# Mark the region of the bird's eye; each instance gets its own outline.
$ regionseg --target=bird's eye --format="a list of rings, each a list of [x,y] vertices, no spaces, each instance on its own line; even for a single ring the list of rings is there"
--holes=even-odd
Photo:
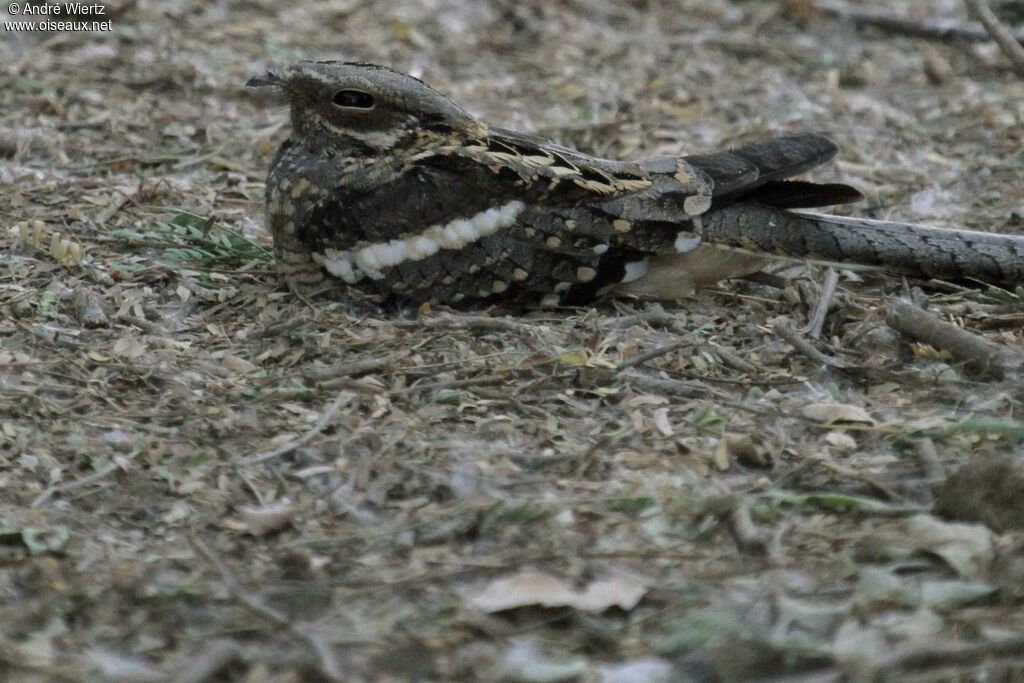
[[[331,102],[340,107],[362,109],[373,109],[375,102],[373,96],[363,91],[350,89],[339,90],[333,97]]]

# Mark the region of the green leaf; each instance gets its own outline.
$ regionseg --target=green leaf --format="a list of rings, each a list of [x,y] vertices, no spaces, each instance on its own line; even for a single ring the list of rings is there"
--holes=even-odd
[[[111,232],[112,236],[134,244],[140,244],[161,250],[166,258],[178,262],[196,263],[205,267],[236,267],[255,261],[268,261],[271,257],[270,251],[257,242],[237,231],[216,224],[212,219],[185,212],[180,212],[168,221],[155,223],[142,230],[120,229]]]

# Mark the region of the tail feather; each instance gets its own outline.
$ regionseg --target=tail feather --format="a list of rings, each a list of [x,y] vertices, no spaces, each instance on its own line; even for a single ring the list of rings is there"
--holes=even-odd
[[[818,133],[795,133],[749,144],[732,151],[731,153],[742,158],[759,169],[759,181],[764,182],[793,177],[825,163],[834,158],[837,152],[837,146],[827,137]]]
[[[700,233],[703,243],[769,256],[851,265],[860,265],[908,275],[956,281],[977,281],[993,284],[1014,285],[1024,283],[1024,236],[1008,235],[848,217],[810,212],[781,210],[761,204],[739,203],[703,215]]]
[[[732,152],[721,152],[708,154],[690,155],[683,157],[685,161],[705,174],[712,184],[714,196],[729,194],[758,185],[761,173],[758,166],[747,159]]]
[[[753,143],[732,150],[716,153],[685,156],[684,160],[707,175],[713,183],[715,195],[735,194],[744,190],[751,190],[766,183],[799,175],[832,159],[837,151],[835,144],[825,136],[817,133],[795,133]]]
[[[858,190],[846,184],[834,183],[817,183],[801,181],[786,180],[782,181],[770,181],[742,195],[744,201],[759,203],[778,209],[801,208],[816,208],[851,203],[861,200],[863,196]]]
[[[713,207],[721,207],[739,200],[751,201],[778,208],[808,208],[828,206],[858,201],[863,197],[855,188],[841,184],[819,184],[802,181],[786,180],[827,162],[835,156],[837,148],[829,138],[817,133],[796,133],[753,143],[726,152],[685,156],[684,160],[703,173],[712,183],[714,200]]]

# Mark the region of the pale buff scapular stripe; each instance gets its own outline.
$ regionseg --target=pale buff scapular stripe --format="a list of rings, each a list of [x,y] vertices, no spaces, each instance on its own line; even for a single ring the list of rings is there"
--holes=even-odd
[[[348,251],[328,249],[322,254],[314,254],[314,259],[331,274],[349,283],[357,282],[365,276],[371,279],[380,279],[384,277],[383,270],[407,261],[416,261],[424,259],[443,249],[458,249],[507,227],[512,226],[525,207],[523,202],[515,200],[479,213],[470,218],[460,218],[441,225],[431,226],[421,233],[409,237],[372,244]]]

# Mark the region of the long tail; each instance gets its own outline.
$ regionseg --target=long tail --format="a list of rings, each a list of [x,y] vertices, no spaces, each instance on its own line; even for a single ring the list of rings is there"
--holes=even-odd
[[[703,243],[724,246],[763,255],[831,263],[852,264],[878,268],[894,273],[957,281],[976,281],[999,285],[1015,285],[1024,283],[1024,236],[1020,236],[941,228],[924,225],[873,220],[802,211],[785,210],[743,201],[702,215],[700,234]]]

